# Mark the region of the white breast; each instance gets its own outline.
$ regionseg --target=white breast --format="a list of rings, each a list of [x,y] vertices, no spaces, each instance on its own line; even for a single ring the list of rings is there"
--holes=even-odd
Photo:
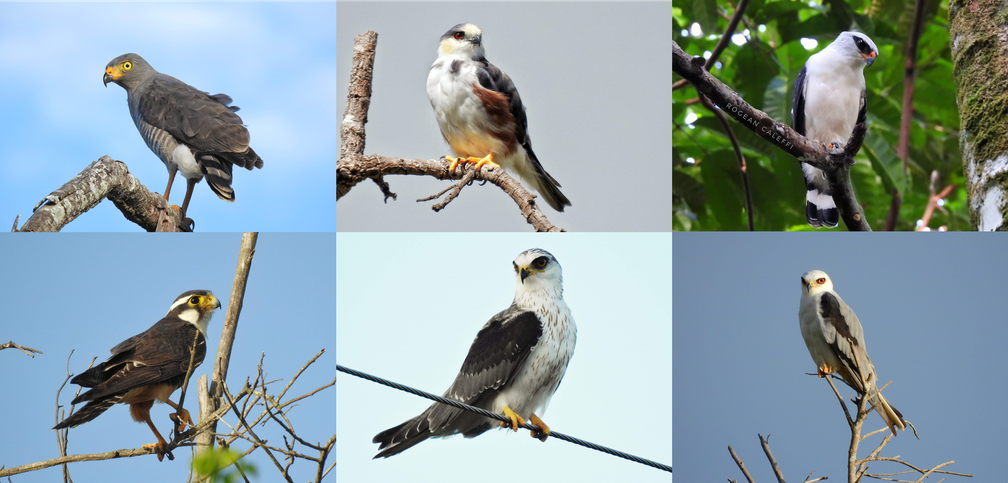
[[[475,62],[450,56],[438,58],[432,66],[427,80],[427,92],[442,134],[455,153],[460,156],[484,157],[491,152],[501,153],[503,146],[496,138],[486,134],[493,128],[487,113],[479,99],[474,93],[474,85],[478,85],[476,73],[480,65]],[[459,68],[457,72],[450,72],[453,61],[459,61]]]
[[[544,335],[533,348],[529,357],[511,385],[503,390],[494,400],[492,412],[501,412],[506,405],[526,419],[534,412],[538,417],[543,415],[565,372],[567,366],[573,354],[576,342],[576,327],[568,306],[560,296],[537,297],[529,293],[525,300],[515,299],[519,306],[535,311],[544,323]]]
[[[856,123],[860,105],[861,92],[866,88],[862,70],[857,68],[853,69],[843,65],[831,65],[828,61],[829,57],[820,53],[810,57],[806,64],[805,91],[805,118],[806,136],[815,141],[827,144],[834,142],[847,143]]]

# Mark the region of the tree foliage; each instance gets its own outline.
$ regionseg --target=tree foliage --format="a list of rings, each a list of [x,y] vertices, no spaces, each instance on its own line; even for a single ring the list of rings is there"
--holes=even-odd
[[[809,56],[826,46],[843,30],[859,30],[872,37],[879,49],[878,60],[864,71],[868,92],[868,132],[851,174],[857,197],[871,226],[882,230],[897,192],[902,202],[894,229],[911,230],[918,226],[933,195],[952,185],[929,221],[930,229],[971,230],[958,137],[959,121],[955,98],[947,18],[947,0],[926,2],[918,48],[912,113],[903,113],[904,80],[906,76],[906,45],[913,25],[914,2],[892,1],[828,1],[820,6],[794,0],[751,0],[729,46],[720,56],[710,72],[738,92],[746,101],[781,122],[789,123],[795,78]],[[746,230],[745,197],[739,167],[728,137],[714,115],[697,101],[697,91],[687,84],[673,94],[673,166],[674,228],[678,230]],[[752,191],[754,221],[756,230],[809,230],[804,213],[805,189],[798,160],[739,125],[732,126],[744,154]],[[709,55],[723,34],[737,6],[725,0],[696,0],[677,4],[673,11],[676,44],[691,55]],[[902,115],[911,115],[908,158],[905,172],[897,151]],[[818,46],[807,50],[801,39],[816,39]]]

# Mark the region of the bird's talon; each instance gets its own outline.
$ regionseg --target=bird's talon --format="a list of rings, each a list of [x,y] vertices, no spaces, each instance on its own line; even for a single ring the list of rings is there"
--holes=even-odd
[[[530,418],[530,422],[539,428],[530,432],[532,437],[537,438],[544,443],[550,434],[550,428],[540,419],[533,413]]]
[[[506,405],[503,410],[505,416],[510,419],[510,425],[506,422],[501,422],[501,427],[510,427],[513,431],[517,432],[519,428],[525,426],[525,420]]]

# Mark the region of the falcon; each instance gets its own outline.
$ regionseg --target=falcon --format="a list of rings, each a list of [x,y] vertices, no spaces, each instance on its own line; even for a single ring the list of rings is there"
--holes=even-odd
[[[73,378],[71,382],[89,390],[72,400],[72,405],[87,401],[86,405],[52,429],[76,427],[92,420],[117,403],[129,404],[132,417],[136,422],[146,422],[157,438],[157,443],[142,446],[157,450],[159,461],[163,459],[166,443],[150,418],[150,410],[155,401],[167,403],[176,411],[180,432],[193,423],[188,411],[168,399],[174,391],[182,386],[192,356],[190,351],[195,343],[194,369],[201,364],[206,353],[206,330],[214,310],[220,308],[220,301],[208,290],[193,290],[181,294],[172,304],[166,316],[144,332],[122,342],[111,349],[112,357]]]
[[[519,254],[513,263],[517,287],[511,306],[492,317],[477,334],[455,380],[443,396],[508,417],[511,423],[499,422],[500,427],[509,427],[515,431],[528,419],[542,430],[531,435],[545,442],[550,431],[535,413],[543,414],[563,377],[576,343],[576,326],[563,296],[561,267],[553,255],[541,249],[530,249]],[[445,437],[461,433],[466,439],[478,436],[498,424],[497,420],[435,402],[420,415],[376,435],[372,442],[381,444],[376,458],[393,456],[431,437]]]
[[[187,181],[187,190],[181,209],[175,207],[184,218],[195,185],[205,177],[209,186],[218,197],[228,202],[234,202],[235,196],[232,186],[232,165],[250,170],[263,167],[263,161],[249,145],[249,133],[236,112],[240,108],[230,105],[232,99],[224,94],[210,95],[186,84],[173,77],[157,72],[140,55],[129,53],[117,57],[107,64],[103,78],[104,85],[114,82],[126,90],[130,114],[145,143],[164,163],[168,171],[168,182],[163,196],[167,202],[175,175],[179,170]]]
[[[452,163],[450,169],[453,173],[458,163],[477,163],[476,170],[485,164],[506,169],[516,174],[540,194],[553,209],[561,212],[572,203],[558,190],[561,186],[542,166],[532,149],[528,132],[525,108],[511,78],[485,58],[481,29],[472,23],[458,24],[441,37],[438,57],[431,67],[427,82],[427,92],[443,137],[460,159],[445,157]]]
[[[809,57],[799,74],[795,85],[792,112],[795,131],[830,149],[839,149],[848,142],[856,124],[865,122],[867,97],[863,69],[873,64],[878,54],[877,48],[871,39],[862,33],[846,31],[841,33],[827,48]],[[808,223],[814,228],[835,228],[839,222],[839,212],[832,196],[833,192],[830,182],[823,171],[805,163],[801,163],[807,190],[806,199],[806,215]]]
[[[811,270],[801,276],[802,293],[799,312],[800,329],[811,356],[817,367],[819,377],[826,377],[834,373],[839,374],[843,381],[861,396],[865,396],[895,437],[896,429],[905,430],[905,422],[901,413],[890,404],[877,388],[878,378],[874,367],[867,354],[862,326],[854,312],[833,289],[833,284],[827,274],[819,270]]]

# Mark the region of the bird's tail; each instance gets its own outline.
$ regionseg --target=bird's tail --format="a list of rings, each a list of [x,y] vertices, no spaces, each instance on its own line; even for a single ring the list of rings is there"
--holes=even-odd
[[[61,422],[52,429],[56,430],[71,427],[75,427],[92,420],[120,401],[124,397],[125,393],[114,395],[97,399],[89,402],[86,405],[66,419]]]
[[[869,403],[873,405],[876,411],[886,424],[894,436],[896,435],[896,429],[905,430],[906,424],[900,412],[890,404],[879,391],[875,397],[869,400]]]
[[[233,202],[235,198],[233,190],[231,186],[232,178],[232,162],[217,155],[209,153],[197,153],[197,157],[202,171],[208,184],[213,191],[219,198],[228,202]]]
[[[563,212],[565,206],[572,206],[570,201],[559,189],[561,186],[559,182],[548,173],[545,170],[532,151],[530,146],[526,146],[525,149],[529,160],[531,169],[524,169],[519,165],[514,166],[515,170],[523,180],[530,184],[533,189],[539,193],[539,194],[546,203],[558,212]]]
[[[380,444],[380,452],[375,455],[373,459],[389,457],[399,453],[427,439],[432,435],[428,425],[427,413],[426,410],[423,414],[392,428],[386,430],[379,433],[373,438],[372,442]]]
[[[839,211],[833,198],[831,188],[824,172],[805,163],[801,163],[807,190],[806,203],[806,215],[808,223],[814,228],[828,227],[833,228],[839,224]]]

